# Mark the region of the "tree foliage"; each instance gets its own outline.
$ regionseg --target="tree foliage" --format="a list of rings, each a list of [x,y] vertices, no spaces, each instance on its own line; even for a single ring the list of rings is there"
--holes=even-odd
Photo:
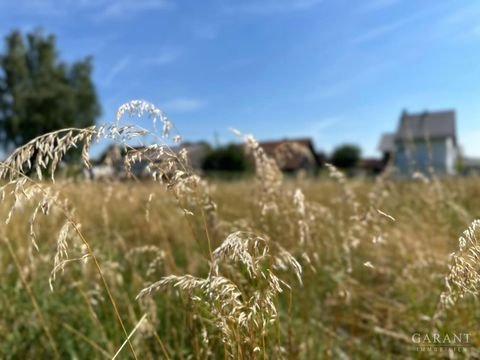
[[[331,161],[333,165],[339,168],[346,169],[351,169],[357,165],[360,159],[361,155],[361,149],[356,145],[349,144],[345,144],[335,148],[331,157]]]
[[[19,31],[14,31],[5,37],[5,51],[0,57],[0,146],[7,151],[24,143],[41,134],[59,129],[71,127],[86,127],[94,124],[96,119],[100,114],[100,106],[97,99],[96,91],[91,79],[92,71],[92,61],[90,57],[70,64],[60,61],[55,44],[55,37],[51,35],[45,35],[39,29],[24,36]]]
[[[240,146],[232,144],[226,146],[211,150],[204,160],[202,166],[203,170],[208,171],[222,171],[241,172],[249,170],[249,162],[246,155],[244,149]]]

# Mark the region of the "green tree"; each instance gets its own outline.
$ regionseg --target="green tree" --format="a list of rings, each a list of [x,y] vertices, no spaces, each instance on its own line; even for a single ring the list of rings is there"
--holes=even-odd
[[[0,145],[6,151],[23,144],[35,137],[44,133],[68,127],[86,127],[94,124],[96,119],[100,114],[100,106],[97,99],[96,91],[91,79],[92,69],[92,61],[90,57],[69,65],[60,60],[55,45],[55,37],[51,35],[46,36],[39,29],[24,36],[19,31],[14,31],[5,38],[5,52],[0,55]]]
[[[356,166],[360,160],[361,154],[361,150],[358,146],[350,144],[346,144],[335,148],[331,157],[331,163],[335,166],[342,169],[350,169]]]
[[[240,146],[231,144],[226,146],[211,150],[204,160],[202,166],[203,170],[208,171],[219,171],[242,172],[249,170],[249,162],[247,158],[243,148]]]

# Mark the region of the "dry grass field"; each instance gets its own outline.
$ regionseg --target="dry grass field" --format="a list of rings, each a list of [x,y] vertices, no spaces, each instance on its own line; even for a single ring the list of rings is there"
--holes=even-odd
[[[46,173],[54,173],[56,160],[67,150],[64,145],[77,140],[89,144],[88,132],[73,132],[67,140],[64,133],[35,140],[34,148],[45,160],[28,165],[28,145],[3,163],[0,241],[0,359],[129,359],[337,359],[478,358],[480,310],[474,296],[480,281],[474,219],[480,218],[480,182],[478,178],[395,180],[387,177],[374,180],[347,180],[335,169],[329,168],[330,178],[285,179],[250,137],[246,139],[255,156],[256,174],[250,179],[238,181],[207,181],[190,172],[180,158],[163,149],[161,167],[152,174],[163,181],[97,182],[33,179],[36,167]],[[470,333],[468,347],[420,349],[412,339],[413,334],[458,334]],[[130,161],[151,157],[150,153],[134,153]]]

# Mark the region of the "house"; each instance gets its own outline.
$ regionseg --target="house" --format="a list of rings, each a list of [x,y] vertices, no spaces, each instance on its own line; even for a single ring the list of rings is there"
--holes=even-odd
[[[209,153],[210,149],[210,145],[204,141],[197,142],[187,142],[183,143],[177,147],[171,149],[178,153],[183,149],[186,149],[188,153],[188,159],[192,168],[197,170],[201,170],[203,162]]]
[[[358,167],[359,173],[368,176],[372,176],[380,174],[384,168],[385,163],[383,159],[371,158],[364,158],[359,161]]]
[[[129,177],[125,168],[125,158],[129,153],[136,152],[141,153],[143,158],[130,163],[130,172],[137,178],[149,178],[152,176],[149,170],[149,166],[153,163],[160,163],[164,157],[163,152],[157,148],[141,147],[133,147],[127,150],[116,145],[110,145],[95,162],[93,160],[91,169],[85,174],[87,178],[98,180],[115,179],[119,179],[123,180]],[[188,157],[187,158],[191,166],[195,169],[200,169],[201,165],[209,150],[209,145],[204,142],[197,143],[185,143],[169,148],[180,157],[182,150],[187,150]]]
[[[132,151],[142,151],[143,147],[133,147],[129,150],[120,147],[114,144],[108,146],[98,159],[92,161],[92,166],[85,174],[86,177],[93,180],[109,180],[117,179],[125,180],[128,176],[125,166],[125,156]],[[148,175],[146,170],[148,163],[146,160],[133,162],[131,165],[131,173],[139,179]]]
[[[396,132],[382,135],[378,148],[383,154],[384,164],[390,161],[400,175],[408,175],[418,171],[427,174],[431,169],[440,175],[452,175],[456,173],[456,163],[459,153],[456,132],[456,119],[454,110],[414,113],[402,112]]]
[[[314,148],[313,141],[309,138],[298,138],[296,139],[287,139],[272,141],[267,141],[259,142],[259,145],[269,157],[275,159],[280,169],[285,172],[295,172],[299,170],[315,171],[319,165],[319,159],[318,159]]]
[[[123,158],[121,149],[115,145],[109,145],[105,150],[100,156],[99,158],[91,161],[91,167],[87,169],[84,169],[84,175],[87,179],[94,180],[112,180],[119,177],[120,174],[123,170]]]

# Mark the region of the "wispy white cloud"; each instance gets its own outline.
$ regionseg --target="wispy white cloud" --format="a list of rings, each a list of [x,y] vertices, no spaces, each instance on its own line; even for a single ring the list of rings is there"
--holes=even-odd
[[[154,56],[146,57],[143,62],[146,66],[161,66],[169,64],[174,62],[182,55],[183,51],[180,47],[164,47]]]
[[[352,39],[352,43],[361,43],[368,42],[383,36],[401,29],[410,23],[418,20],[425,16],[429,12],[421,12],[413,13],[412,15],[404,17],[392,22],[376,26],[369,29],[360,34]]]
[[[121,72],[130,64],[131,58],[129,55],[118,60],[112,67],[108,73],[103,81],[103,85],[106,86],[110,85]]]
[[[396,22],[377,26],[369,29],[353,38],[353,43],[364,43],[385,35],[394,31],[400,28],[404,23],[403,21],[398,21]]]
[[[162,108],[166,111],[179,112],[189,112],[197,110],[205,107],[207,103],[205,101],[195,98],[179,97],[181,98],[175,98],[168,101],[162,104]]]
[[[340,122],[342,118],[338,116],[337,117],[333,117],[322,119],[318,121],[310,122],[308,125],[308,130],[309,130],[316,133],[317,132],[322,132],[334,126]]]
[[[331,140],[333,132],[337,133],[340,126],[339,126],[343,120],[343,116],[333,116],[335,117],[330,117],[319,120],[307,122],[303,128],[304,134],[308,134],[308,136],[312,136],[316,141],[319,146],[324,149],[329,148],[333,145]]]
[[[250,0],[239,2],[239,1],[224,3],[224,10],[228,12],[249,14],[256,15],[271,15],[269,14],[297,11],[302,11],[310,9],[318,5],[324,1],[322,0]]]
[[[440,22],[438,28],[439,36],[448,38],[454,41],[458,41],[460,39],[472,38],[476,41],[480,33],[480,26],[478,23],[478,19],[480,15],[480,4],[475,2],[468,6],[447,13]]]
[[[321,80],[312,88],[299,98],[299,102],[306,102],[308,103],[322,101],[330,101],[339,98],[344,98],[353,94],[361,92],[364,88],[368,87],[386,72],[396,66],[398,63],[396,59],[378,59],[374,61],[369,60],[367,64],[363,58],[357,58],[355,65],[350,61],[341,65],[342,68],[330,67],[329,71],[334,77],[330,76],[330,80],[326,81]],[[349,67],[351,68],[345,71]]]
[[[106,1],[103,5],[99,10],[98,18],[103,19],[108,19],[129,16],[133,14],[149,11],[162,10],[173,7],[173,3],[168,0],[114,0],[110,1]]]
[[[470,22],[473,20],[477,20],[480,10],[478,4],[474,4],[473,6],[463,7],[460,8],[455,11],[449,13],[444,17],[443,21],[448,24],[455,25],[461,24],[466,22]]]

